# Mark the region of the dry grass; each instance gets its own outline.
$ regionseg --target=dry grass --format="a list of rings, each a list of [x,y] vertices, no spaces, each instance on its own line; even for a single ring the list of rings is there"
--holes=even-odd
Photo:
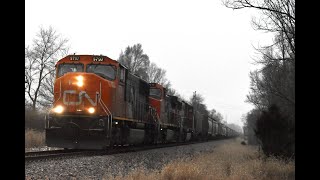
[[[105,179],[124,179],[137,180],[144,179],[179,180],[196,179],[205,180],[209,179],[220,180],[243,180],[260,179],[264,180],[295,179],[295,162],[291,162],[287,163],[281,160],[278,160],[272,157],[270,158],[261,157],[258,152],[258,148],[251,146],[247,146],[241,145],[241,141],[238,139],[230,143],[219,146],[212,152],[203,154],[192,159],[186,159],[178,160],[168,164],[159,172],[149,172],[143,168],[132,172],[126,176],[108,177]]]
[[[42,132],[31,129],[26,129],[25,132],[25,148],[29,148],[43,146],[45,145],[45,132]]]

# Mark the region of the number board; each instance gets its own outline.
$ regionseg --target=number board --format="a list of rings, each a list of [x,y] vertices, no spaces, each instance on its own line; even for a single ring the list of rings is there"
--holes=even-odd
[[[101,62],[104,61],[104,57],[100,56],[94,56],[93,59],[93,61]]]
[[[79,61],[80,60],[80,56],[70,56],[70,60],[73,61]]]

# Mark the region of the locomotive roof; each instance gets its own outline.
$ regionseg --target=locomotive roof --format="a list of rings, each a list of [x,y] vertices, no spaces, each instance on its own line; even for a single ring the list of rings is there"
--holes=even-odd
[[[77,54],[72,54],[68,55],[58,61],[57,64],[67,62],[71,62],[69,61],[76,62],[80,61],[83,62],[93,62],[91,61],[102,63],[106,60],[104,60],[98,61],[100,60],[95,61],[89,57],[93,57],[100,58],[98,57],[106,58],[107,60],[112,62],[112,64],[118,64],[126,69],[128,69],[128,67],[121,63],[116,60],[114,60],[108,57],[109,56],[101,55],[95,55],[81,54],[83,55]],[[142,81],[146,83],[149,83],[146,81],[136,74],[133,74],[132,72],[128,72],[132,75],[138,78]],[[80,57],[84,57],[81,61],[81,58]]]
[[[112,59],[107,56],[103,55],[82,55],[70,54],[60,59],[57,63],[70,62],[80,62],[78,61],[85,62],[89,62],[91,61],[103,63],[105,60],[106,59],[112,62],[112,64],[121,64],[117,61]],[[91,56],[92,58],[92,59],[90,58]],[[82,56],[82,60],[81,58]],[[96,59],[93,59],[94,58]]]
[[[191,105],[187,102],[183,100],[181,101],[189,106],[193,106]]]
[[[219,122],[217,120],[209,116],[208,115],[209,118],[217,122]]]

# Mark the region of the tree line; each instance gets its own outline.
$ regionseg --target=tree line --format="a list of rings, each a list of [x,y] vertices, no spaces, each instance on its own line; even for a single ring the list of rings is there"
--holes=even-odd
[[[256,107],[242,117],[245,124],[245,128],[249,137],[249,143],[259,143],[263,151],[267,156],[272,155],[284,157],[295,157],[295,0],[227,0],[223,2],[226,7],[234,9],[254,9],[262,13],[258,19],[252,19],[252,24],[255,30],[272,33],[274,36],[272,44],[265,46],[256,48],[262,57],[254,61],[262,67],[250,73],[250,90],[246,101],[254,105]]]

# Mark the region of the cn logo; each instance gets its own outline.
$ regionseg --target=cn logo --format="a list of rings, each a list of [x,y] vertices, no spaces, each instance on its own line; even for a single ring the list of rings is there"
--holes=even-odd
[[[63,97],[63,103],[66,105],[80,105],[82,103],[82,99],[83,97],[87,98],[87,100],[93,105],[91,106],[96,106],[97,104],[97,96],[96,96],[95,101],[95,102],[91,99],[89,95],[84,91],[80,91],[78,101],[72,102],[68,101],[67,98],[67,94],[77,94],[75,90],[66,90],[65,92],[64,90]],[[96,92],[96,95],[99,94],[100,93]]]

